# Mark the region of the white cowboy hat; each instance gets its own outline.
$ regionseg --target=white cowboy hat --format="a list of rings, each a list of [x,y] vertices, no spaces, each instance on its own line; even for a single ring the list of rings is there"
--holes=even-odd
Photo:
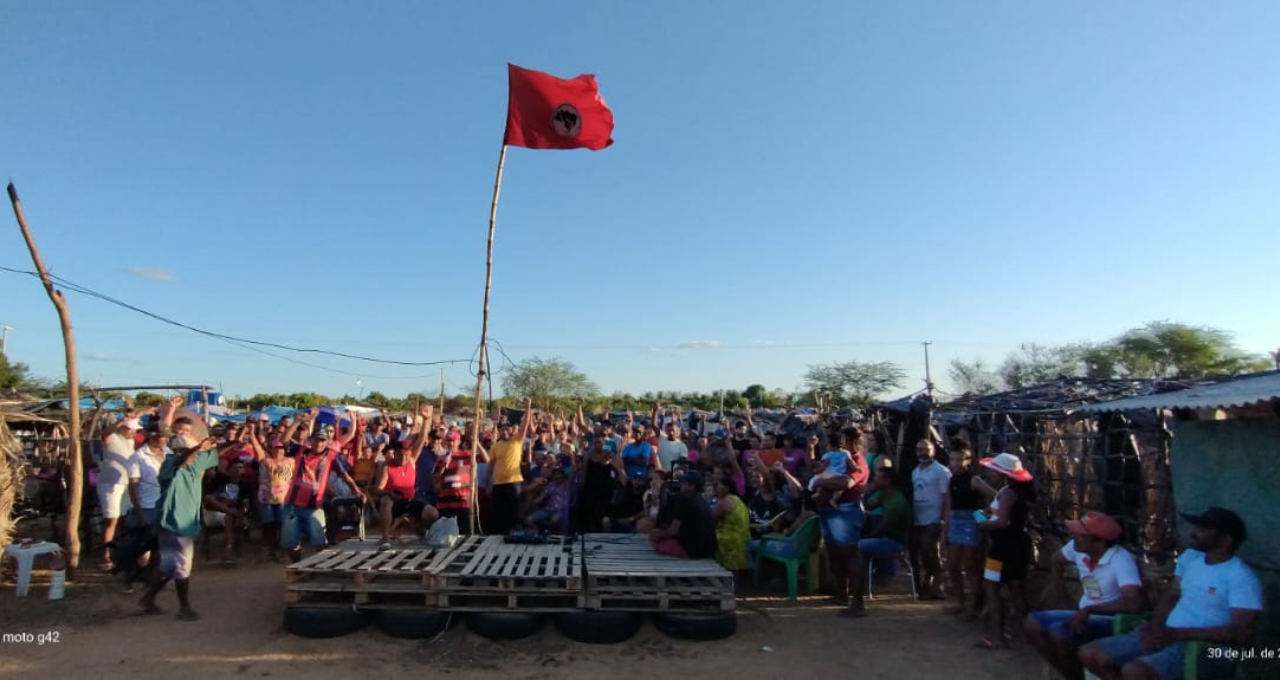
[[[990,458],[985,458],[980,461],[983,466],[1001,473],[1015,481],[1027,482],[1032,480],[1032,475],[1024,468],[1021,459],[1011,453],[1002,453]]]

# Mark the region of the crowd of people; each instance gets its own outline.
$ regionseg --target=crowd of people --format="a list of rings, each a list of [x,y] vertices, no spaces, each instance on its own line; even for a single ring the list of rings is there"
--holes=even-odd
[[[1084,591],[1077,610],[1026,612],[1023,586],[1033,555],[1027,520],[1036,495],[1033,479],[1019,457],[1005,452],[977,461],[964,439],[950,440],[946,464],[937,460],[938,446],[927,440],[918,443],[908,491],[892,457],[874,449],[874,440],[854,426],[797,440],[760,431],[750,417],[723,421],[711,432],[683,432],[681,412],[656,404],[647,416],[589,419],[580,406],[568,418],[536,413],[529,401],[513,423],[496,414],[475,443],[468,423],[443,417],[427,405],[407,417],[341,418],[321,424],[318,409],[272,423],[253,420],[216,429],[203,442],[192,439],[190,420],[173,417],[181,403],[178,399],[151,413],[131,413],[106,434],[96,483],[107,544],[121,531],[140,531],[155,537],[156,561],[144,550],[126,570],[149,583],[140,607],[157,612],[156,596],[170,579],[176,584],[182,618],[195,618],[188,596],[194,536],[207,529],[221,530],[223,565],[234,566],[253,525],[259,526],[264,560],[301,559],[304,543],[317,549],[346,537],[368,518],[375,521],[379,550],[420,538],[443,518],[453,518],[462,534],[633,532],[648,536],[657,552],[684,558],[713,558],[735,574],[750,568],[762,534],[789,535],[813,516],[819,520],[836,601],[846,616],[865,617],[864,591],[868,569],[881,578],[892,576],[900,561],[912,556],[922,599],[953,599],[944,610],[970,621],[985,616],[989,631],[975,646],[996,651],[1024,637],[1066,678],[1081,678],[1086,668],[1103,678],[1176,678],[1185,640],[1240,644],[1251,639],[1261,596],[1256,576],[1233,554],[1246,534],[1238,515],[1219,508],[1187,518],[1193,527],[1174,582],[1144,626],[1115,636],[1114,615],[1148,610],[1135,559],[1118,544],[1122,530],[1116,519],[1095,512],[1066,524],[1074,539],[1058,555],[1058,565],[1075,564]]]

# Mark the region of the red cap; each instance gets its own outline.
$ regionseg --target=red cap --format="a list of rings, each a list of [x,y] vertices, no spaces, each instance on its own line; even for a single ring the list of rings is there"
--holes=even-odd
[[[1122,535],[1123,530],[1118,521],[1112,516],[1097,512],[1090,511],[1079,520],[1068,520],[1065,524],[1070,533],[1078,535],[1092,535],[1110,541],[1116,540]]]

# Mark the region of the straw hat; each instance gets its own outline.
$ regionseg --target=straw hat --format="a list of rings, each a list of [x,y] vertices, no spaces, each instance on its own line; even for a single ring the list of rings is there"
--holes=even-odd
[[[1032,480],[1032,475],[1024,468],[1021,460],[1015,455],[1008,453],[1001,453],[991,458],[985,458],[980,461],[984,467],[997,471],[1015,481],[1027,482]]]

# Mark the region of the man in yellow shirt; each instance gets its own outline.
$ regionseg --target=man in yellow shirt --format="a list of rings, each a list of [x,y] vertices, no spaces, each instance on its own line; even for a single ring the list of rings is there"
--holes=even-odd
[[[518,428],[501,422],[498,427],[498,440],[492,445],[487,473],[492,507],[491,534],[504,535],[519,525],[522,476],[521,465],[525,462],[524,441],[528,436],[533,422],[533,412],[531,399],[526,398],[524,404],[524,416]]]

